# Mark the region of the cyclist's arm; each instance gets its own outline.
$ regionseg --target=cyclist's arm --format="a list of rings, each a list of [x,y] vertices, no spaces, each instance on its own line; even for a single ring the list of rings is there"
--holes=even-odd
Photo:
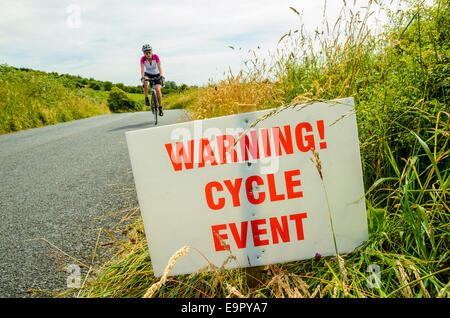
[[[161,62],[158,62],[157,65],[159,70],[160,76],[163,76]]]
[[[142,63],[140,63],[141,71],[141,77],[144,77],[144,72],[145,74],[144,68],[144,64]]]

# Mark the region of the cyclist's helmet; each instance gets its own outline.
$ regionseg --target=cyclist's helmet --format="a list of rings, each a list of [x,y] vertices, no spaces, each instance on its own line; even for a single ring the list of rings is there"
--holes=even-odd
[[[144,44],[142,47],[142,51],[145,53],[147,51],[153,50],[152,49],[152,47],[148,44]]]

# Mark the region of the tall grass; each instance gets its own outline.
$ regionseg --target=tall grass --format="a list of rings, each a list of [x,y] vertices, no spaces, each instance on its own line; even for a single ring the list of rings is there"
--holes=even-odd
[[[183,109],[195,107],[197,105],[199,97],[203,95],[204,88],[192,88],[182,92],[173,92],[169,94],[163,95],[163,105],[164,109]]]
[[[326,258],[318,256],[310,260],[265,266],[259,287],[250,289],[246,283],[249,273],[240,269],[228,270],[209,264],[213,271],[169,278],[153,293],[154,297],[450,297],[449,235],[450,231],[449,187],[449,96],[450,90],[449,1],[439,0],[426,7],[423,2],[407,1],[408,7],[400,11],[394,11],[380,1],[369,1],[369,6],[357,11],[346,3],[337,21],[325,21],[312,34],[308,34],[304,25],[280,37],[280,46],[269,61],[256,59],[246,62],[248,68],[206,88],[195,106],[189,107],[195,118],[200,119],[237,113],[241,105],[252,105],[259,109],[351,96],[355,98],[365,185],[369,239],[357,252]],[[141,219],[138,220],[125,246],[111,262],[101,269],[97,278],[78,291],[81,297],[143,297],[150,286],[159,282],[153,276]],[[369,25],[370,17],[383,12],[389,20],[380,31],[374,32]],[[293,14],[300,14],[293,8]]]
[[[50,75],[36,72],[19,71],[5,65],[0,65],[0,134],[2,134],[69,121],[104,114],[109,114],[110,112],[106,104],[87,97],[77,89],[68,87],[64,82],[55,78]]]
[[[259,109],[275,107],[281,105],[283,100],[282,91],[274,84],[268,81],[263,81],[259,82],[253,81],[249,81],[244,73],[240,72],[239,74],[234,75],[230,73],[227,79],[219,83],[212,85],[204,90],[203,94],[199,96],[197,104],[188,107],[193,113],[194,119],[202,119],[233,114],[238,113],[241,107],[252,106]]]

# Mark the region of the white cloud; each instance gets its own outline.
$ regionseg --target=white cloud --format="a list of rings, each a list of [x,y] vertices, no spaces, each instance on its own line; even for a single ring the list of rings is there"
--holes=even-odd
[[[300,19],[289,7],[303,11],[302,22],[311,27],[322,21],[323,1],[280,0],[239,0],[217,1],[208,0],[136,1],[104,1],[70,0],[22,1],[2,0],[0,15],[0,53],[1,63],[63,73],[74,74],[133,85],[138,84],[140,49],[143,43],[150,43],[161,58],[166,78],[180,83],[195,84],[206,84],[210,77],[218,78],[231,67],[234,71],[238,70],[245,51],[260,46],[262,51],[274,50],[280,37],[285,33],[300,26]],[[327,0],[327,12],[332,22],[339,13],[342,2]],[[79,27],[71,23],[75,11],[67,11],[70,6],[79,7]],[[228,45],[243,48],[242,52],[232,51]]]

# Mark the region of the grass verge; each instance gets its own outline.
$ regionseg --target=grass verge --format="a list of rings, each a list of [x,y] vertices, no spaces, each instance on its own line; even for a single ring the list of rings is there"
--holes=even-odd
[[[104,102],[90,98],[77,89],[72,88],[61,81],[49,75],[36,72],[19,71],[4,65],[0,65],[0,134],[4,134],[17,131],[85,118],[110,113],[108,106]]]

